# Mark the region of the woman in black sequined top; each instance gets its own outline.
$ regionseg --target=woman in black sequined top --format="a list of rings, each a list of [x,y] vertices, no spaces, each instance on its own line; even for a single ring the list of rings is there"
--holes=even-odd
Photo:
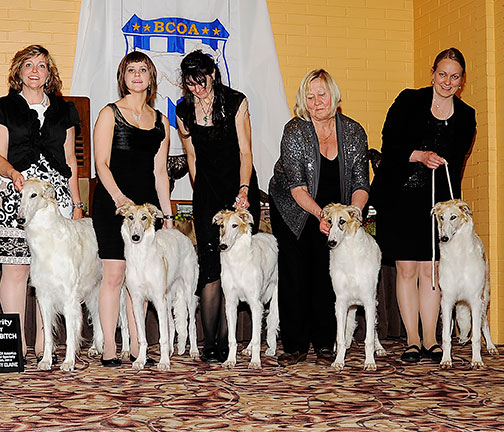
[[[460,197],[463,165],[472,145],[476,126],[474,109],[460,100],[456,95],[463,85],[465,73],[465,59],[458,49],[452,48],[439,53],[436,58],[432,70],[432,86],[416,90],[408,89],[401,92],[389,109],[383,130],[382,160],[373,182],[370,200],[377,210],[377,237],[385,261],[395,262],[397,270],[397,296],[401,314],[407,333],[408,347],[401,357],[403,361],[415,363],[423,356],[439,362],[443,353],[436,341],[436,329],[439,311],[440,297],[439,289],[432,290],[431,273],[432,243],[430,210],[432,206],[432,170],[435,170],[435,202],[450,199],[445,167],[440,167],[447,161],[455,198]],[[418,330],[418,315],[422,321],[422,342]]]
[[[281,155],[274,168],[274,174],[269,186],[271,220],[273,232],[278,241],[279,253],[279,296],[280,326],[284,352],[278,359],[280,365],[287,366],[304,360],[312,343],[317,355],[317,363],[327,365],[334,361],[333,349],[336,331],[334,303],[335,299],[329,273],[329,250],[327,246],[328,224],[320,217],[321,209],[331,202],[356,205],[362,209],[367,202],[369,186],[368,179],[367,138],[364,129],[355,121],[337,112],[340,96],[340,92],[335,81],[324,69],[312,71],[305,76],[297,93],[297,100],[294,110],[295,117],[289,121],[285,127],[281,143]]]

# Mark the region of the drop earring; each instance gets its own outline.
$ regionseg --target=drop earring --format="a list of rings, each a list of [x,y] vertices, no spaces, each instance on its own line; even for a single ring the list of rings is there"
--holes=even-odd
[[[151,91],[151,86],[149,83],[147,90],[147,91],[150,95]]]

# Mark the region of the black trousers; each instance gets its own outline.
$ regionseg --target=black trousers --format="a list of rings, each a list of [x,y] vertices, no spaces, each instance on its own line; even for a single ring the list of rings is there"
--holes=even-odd
[[[273,233],[277,239],[279,252],[278,258],[280,331],[284,352],[308,352],[311,343],[315,350],[326,348],[333,349],[336,333],[335,304],[335,296],[329,274],[329,249],[327,245],[327,237],[319,231],[319,223],[315,217],[311,216],[298,240],[286,224],[270,197],[270,214]]]

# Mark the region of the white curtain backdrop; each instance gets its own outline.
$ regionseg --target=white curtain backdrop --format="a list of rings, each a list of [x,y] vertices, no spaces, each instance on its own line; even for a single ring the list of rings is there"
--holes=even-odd
[[[175,107],[181,96],[181,90],[179,86],[180,62],[185,55],[196,48],[212,55],[217,62],[223,78],[223,82],[244,93],[248,97],[251,116],[254,162],[258,175],[260,188],[266,192],[273,165],[279,154],[279,145],[283,127],[290,117],[279,67],[266,1],[267,0],[82,0],[71,92],[75,96],[89,96],[91,101],[91,121],[93,127],[101,107],[118,99],[116,76],[117,66],[124,55],[133,50],[142,50],[150,56],[158,70],[158,93],[155,107],[168,116],[170,123],[171,155],[183,154],[175,122]],[[176,182],[172,199],[191,199],[192,191],[188,176]]]

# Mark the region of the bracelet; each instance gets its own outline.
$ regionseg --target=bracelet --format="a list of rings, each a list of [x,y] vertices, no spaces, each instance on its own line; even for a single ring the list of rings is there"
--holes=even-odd
[[[85,205],[83,202],[79,201],[80,202],[74,203],[72,205],[73,207],[79,209],[84,209]]]
[[[249,186],[250,185],[244,184],[242,185],[240,185],[239,190],[241,190],[243,188],[247,188],[248,190]]]
[[[175,217],[174,215],[163,215],[163,219],[167,220],[172,219],[173,219],[174,221]]]

